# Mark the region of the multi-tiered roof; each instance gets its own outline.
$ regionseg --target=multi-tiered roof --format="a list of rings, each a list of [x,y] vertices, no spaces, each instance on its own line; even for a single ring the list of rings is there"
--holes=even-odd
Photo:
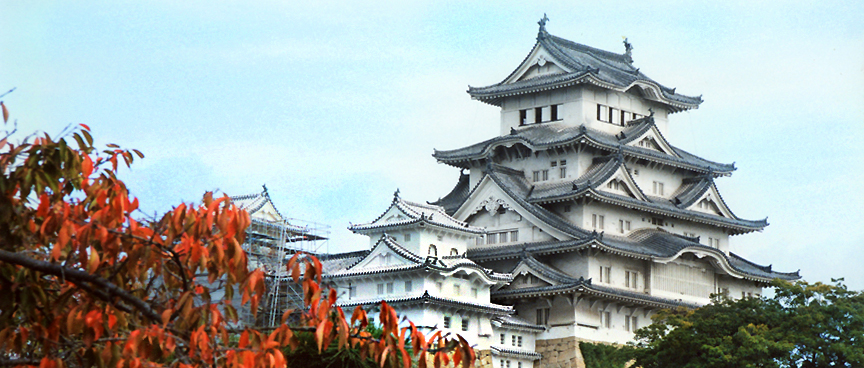
[[[551,35],[545,30],[545,22],[542,20],[536,44],[525,60],[529,59],[542,47],[557,61],[557,65],[565,72],[523,80],[516,80],[522,70],[517,69],[501,82],[487,87],[469,87],[468,93],[475,99],[500,107],[504,97],[526,94],[581,84],[590,84],[616,91],[626,91],[634,86],[639,86],[646,99],[666,104],[671,112],[675,112],[697,108],[702,102],[701,96],[688,96],[677,93],[675,88],[666,87],[648,77],[632,64],[631,46],[625,39],[626,51],[623,55],[594,48]]]

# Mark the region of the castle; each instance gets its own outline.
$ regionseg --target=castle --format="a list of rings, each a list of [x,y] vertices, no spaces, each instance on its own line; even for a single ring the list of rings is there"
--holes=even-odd
[[[772,279],[799,279],[798,273],[782,273],[749,261],[731,252],[728,237],[763,230],[768,222],[736,217],[722,197],[714,180],[732,175],[735,165],[710,161],[671,145],[664,136],[673,113],[699,108],[702,98],[682,94],[653,80],[633,65],[632,46],[625,40],[623,54],[596,49],[548,34],[543,17],[534,46],[517,68],[499,84],[468,88],[471,98],[501,108],[500,135],[464,148],[434,151],[434,159],[463,171],[452,190],[437,201],[426,203],[410,202],[396,193],[381,215],[366,223],[351,225],[351,231],[370,237],[370,250],[323,256],[327,280],[337,287],[342,307],[372,306],[384,299],[418,325],[439,328],[465,336],[494,368],[530,368],[534,366],[566,366],[575,358],[579,340],[622,344],[632,339],[635,330],[650,323],[650,316],[661,308],[696,307],[710,302],[710,294],[721,293],[733,298],[757,296]]]

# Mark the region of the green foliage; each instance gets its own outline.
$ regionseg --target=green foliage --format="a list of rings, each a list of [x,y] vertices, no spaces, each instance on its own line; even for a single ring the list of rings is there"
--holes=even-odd
[[[336,342],[331,343],[330,346],[321,353],[319,353],[314,334],[308,332],[296,333],[298,340],[298,345],[296,349],[292,349],[287,347],[283,349],[284,354],[289,367],[315,368],[339,368],[343,367],[374,368],[378,367],[374,360],[367,357],[362,357],[360,351],[356,349],[339,349]],[[381,327],[371,324],[366,327],[366,331],[370,333],[372,338],[380,339],[383,331]]]
[[[634,348],[629,346],[617,346],[602,344],[597,344],[586,342],[580,342],[580,348],[586,368],[621,368],[625,367],[626,363],[633,359],[633,354]]]
[[[864,294],[849,290],[837,279],[833,285],[819,283],[811,284],[801,281],[792,283],[776,279],[772,284],[776,289],[775,298],[748,298],[736,300],[716,297],[712,304],[695,310],[682,309],[663,311],[653,317],[654,323],[638,331],[637,338],[636,365],[646,368],[665,367],[773,367],[782,368],[857,367],[864,366]]]

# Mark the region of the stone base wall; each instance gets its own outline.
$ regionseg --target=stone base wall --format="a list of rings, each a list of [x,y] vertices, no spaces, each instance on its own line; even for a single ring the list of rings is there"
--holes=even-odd
[[[573,337],[544,340],[537,340],[535,346],[535,351],[541,354],[542,358],[534,364],[534,368],[585,368],[584,360],[579,347],[579,342],[584,341]]]
[[[476,359],[474,367],[477,368],[492,368],[491,350],[475,350]]]

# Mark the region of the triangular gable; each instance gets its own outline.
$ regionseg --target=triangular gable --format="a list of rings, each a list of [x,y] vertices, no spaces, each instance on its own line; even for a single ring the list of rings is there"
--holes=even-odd
[[[271,222],[278,222],[285,221],[281,214],[276,208],[269,196],[265,187],[264,191],[260,193],[249,195],[231,197],[232,202],[239,208],[245,210],[249,213],[251,219],[260,220]]]
[[[521,261],[511,272],[514,278],[512,285],[516,288],[557,285],[561,283],[543,275],[542,273],[532,268],[523,261]]]
[[[367,268],[373,268],[377,269],[384,268],[393,268],[403,266],[415,265],[422,262],[422,258],[412,253],[391,239],[385,236],[380,239],[369,253],[360,261],[347,269],[352,271]]]
[[[609,179],[597,186],[598,189],[602,191],[620,195],[624,195],[643,201],[648,201],[648,199],[638,186],[630,173],[624,164],[621,164],[615,173],[610,176]]]
[[[642,134],[636,137],[631,138],[627,144],[628,146],[639,147],[658,151],[672,156],[679,157],[680,156],[667,141],[654,124],[651,124],[651,128],[647,130]]]
[[[502,84],[511,84],[521,80],[531,79],[535,77],[556,74],[568,73],[573,72],[562,62],[558,60],[553,56],[539,43],[537,43],[527,57],[523,61]]]
[[[705,213],[716,215],[731,219],[737,219],[737,218],[728,207],[720,195],[713,181],[703,195],[693,202],[690,206],[686,208],[688,210]]]
[[[513,211],[522,217],[522,221],[526,221],[530,224],[537,227],[553,238],[559,240],[568,240],[574,237],[546,223],[522,206],[503,189],[487,174],[475,188],[468,198],[456,212],[453,217],[458,220],[467,222],[470,217],[482,211],[484,211],[490,214],[496,213],[501,209]],[[523,237],[523,241],[528,240]]]

